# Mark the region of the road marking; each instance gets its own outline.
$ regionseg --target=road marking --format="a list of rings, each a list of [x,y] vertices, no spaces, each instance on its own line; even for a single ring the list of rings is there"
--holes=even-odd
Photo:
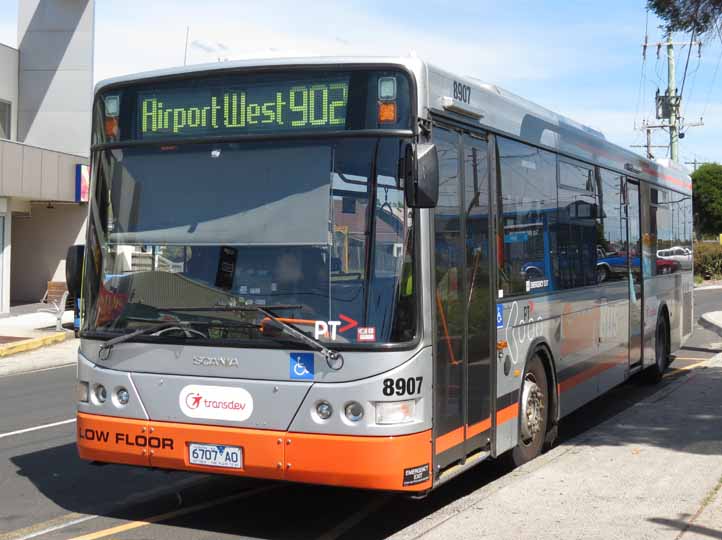
[[[14,377],[33,374],[47,371],[54,370],[69,368],[77,368],[77,360],[61,365],[35,369],[27,371],[23,371],[16,373],[12,373],[8,374],[0,375],[0,379],[5,378]]]
[[[0,434],[0,439],[12,436],[45,429],[68,424],[76,422],[75,418],[70,419],[52,423],[37,426],[14,431]]]
[[[88,521],[97,517],[94,515],[88,515],[76,513],[72,513],[44,522],[38,523],[25,528],[7,533],[0,534],[0,540],[27,540]]]
[[[265,486],[226,496],[210,501],[152,516],[143,520],[134,521],[80,536],[74,537],[68,540],[94,540],[146,526],[155,523],[165,521],[203,510],[247,497],[279,488],[280,484],[275,485]]]
[[[691,370],[702,365],[703,364],[707,363],[709,359],[704,359],[704,360],[685,366],[684,366],[677,368],[673,368],[664,376],[671,375],[672,375],[678,372],[683,371]]]

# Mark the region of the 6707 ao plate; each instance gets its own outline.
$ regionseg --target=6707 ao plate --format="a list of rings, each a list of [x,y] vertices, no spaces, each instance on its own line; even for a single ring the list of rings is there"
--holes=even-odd
[[[242,447],[222,445],[194,443],[190,443],[189,448],[189,462],[193,464],[217,467],[239,469],[243,467],[243,451]]]

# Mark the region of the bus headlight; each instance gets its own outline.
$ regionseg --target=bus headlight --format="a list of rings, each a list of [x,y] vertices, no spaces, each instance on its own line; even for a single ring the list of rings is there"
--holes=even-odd
[[[105,402],[107,398],[107,391],[105,387],[101,384],[96,384],[94,388],[94,392],[97,402],[101,404]]]
[[[358,422],[363,418],[364,414],[364,410],[362,405],[358,402],[352,401],[345,405],[344,411],[346,418],[352,422]]]
[[[415,420],[415,414],[416,400],[403,400],[405,401],[387,402],[375,402],[375,412],[376,424],[398,424],[411,422]]]
[[[89,383],[86,381],[78,381],[76,387],[76,401],[81,402],[87,403],[89,398]]]
[[[327,420],[332,414],[333,410],[331,404],[326,401],[319,401],[316,406],[316,413],[321,420]]]
[[[116,398],[119,405],[124,406],[129,402],[129,394],[128,390],[122,387],[117,390],[116,394]]]

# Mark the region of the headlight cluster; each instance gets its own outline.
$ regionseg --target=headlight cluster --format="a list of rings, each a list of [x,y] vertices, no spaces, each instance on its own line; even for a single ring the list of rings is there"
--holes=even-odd
[[[374,410],[374,420],[376,424],[385,425],[402,424],[412,422],[416,420],[416,408],[417,400],[408,400],[389,402],[376,402],[371,404]],[[360,403],[356,401],[349,401],[342,408],[344,419],[352,423],[358,423],[364,418],[365,414],[364,406]],[[327,400],[320,400],[314,405],[313,414],[317,421],[325,422],[333,416],[334,412],[333,406]]]
[[[87,381],[78,381],[76,388],[76,401],[83,403],[92,403],[96,405],[102,405],[108,400],[109,392],[105,385],[99,383],[91,384]],[[130,393],[125,387],[119,386],[113,390],[111,400],[114,405],[119,408],[126,406],[130,400]]]

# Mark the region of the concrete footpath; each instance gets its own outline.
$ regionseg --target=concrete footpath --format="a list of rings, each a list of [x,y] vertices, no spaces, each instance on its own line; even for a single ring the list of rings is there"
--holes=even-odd
[[[68,339],[58,343],[32,350],[28,352],[23,352],[0,358],[0,377],[74,364],[77,362],[77,352],[79,345],[79,341],[70,336]]]
[[[635,539],[676,540],[722,539],[722,354],[688,371],[674,371],[667,376],[658,391],[584,434],[563,444],[521,468],[430,515],[392,537],[396,539],[507,539],[511,540],[572,539]]]
[[[7,362],[6,357],[52,345],[73,337],[73,331],[65,329],[58,331],[56,327],[57,322],[56,315],[42,310],[49,308],[44,303],[13,307],[10,314],[0,317],[0,374]],[[73,311],[65,311],[61,320],[67,329],[73,323]]]

